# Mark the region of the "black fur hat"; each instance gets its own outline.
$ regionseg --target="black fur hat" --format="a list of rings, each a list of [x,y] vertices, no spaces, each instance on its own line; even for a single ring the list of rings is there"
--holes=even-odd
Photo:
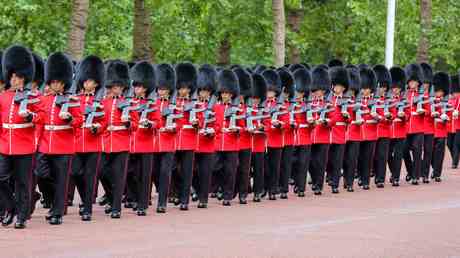
[[[421,63],[420,65],[422,69],[423,73],[423,83],[426,83],[431,84],[433,81],[433,71],[431,65],[427,63]]]
[[[379,85],[379,86],[384,88],[389,89],[390,86],[392,81],[391,75],[389,71],[385,65],[379,64],[377,65],[375,65],[373,69],[375,73],[377,78],[377,82]]]
[[[281,79],[279,75],[275,70],[269,69],[267,70],[265,70],[262,74],[267,82],[267,91],[269,91],[271,90],[277,93],[278,94],[280,94],[282,89],[282,84]]]
[[[416,81],[420,83],[422,83],[424,79],[423,72],[423,71],[420,65],[416,64],[410,64],[405,67],[405,69],[407,82],[412,81]]]
[[[114,61],[110,61],[107,65],[106,74],[106,87],[110,87],[116,84],[124,87],[128,87],[129,85],[130,80],[129,75],[129,68],[128,64],[124,61],[120,60],[112,60]]]
[[[399,88],[404,91],[406,87],[406,75],[405,71],[401,67],[395,66],[390,69],[391,79],[392,79],[391,88]]]
[[[284,90],[289,96],[289,98],[293,98],[295,95],[295,81],[293,76],[291,72],[286,68],[281,68],[277,70],[280,77],[282,84],[282,88],[284,88]]]
[[[83,87],[84,82],[88,80],[94,80],[99,86],[97,87],[104,86],[105,76],[106,78],[106,72],[103,61],[99,57],[92,55],[86,57],[79,63],[76,74],[77,82],[77,91],[80,91]]]
[[[73,77],[73,64],[71,60],[68,56],[61,52],[57,52],[50,55],[47,60],[45,66],[45,83],[49,85],[51,81],[55,80],[63,82],[65,85],[65,90],[69,90],[72,85]]]
[[[340,66],[338,67],[342,67],[344,64],[342,60],[338,59],[331,59],[328,63],[328,67],[330,68]]]
[[[177,89],[183,88],[189,88],[193,93],[196,89],[197,85],[197,70],[195,66],[191,63],[186,62],[188,63],[183,63],[177,64],[175,68],[177,81],[176,86]]]
[[[370,65],[362,63],[363,64],[359,64],[357,67],[360,69],[366,68],[370,69],[371,68]]]
[[[35,72],[35,66],[33,56],[31,52],[26,48],[22,46],[18,45],[13,45],[4,51],[2,58],[2,71],[3,77],[5,84],[5,89],[9,88],[10,80],[13,73],[15,73],[25,78],[25,85],[33,80]]]
[[[329,70],[329,66],[328,66],[325,64],[320,64],[314,67],[317,68],[321,68],[327,71]]]
[[[303,65],[301,64],[293,64],[289,66],[289,70],[292,72],[294,72],[298,69],[305,69],[310,70],[308,69]]]
[[[459,93],[460,91],[460,81],[459,74],[453,74],[455,75],[451,75],[450,80],[451,78],[451,93]]]
[[[443,72],[436,72],[433,76],[432,82],[435,91],[443,91],[445,95],[449,94],[451,85],[450,77],[447,73]]]
[[[312,78],[311,91],[313,92],[317,90],[322,90],[327,91],[331,89],[331,85],[332,85],[330,76],[328,70],[323,67],[325,66],[320,65],[316,67],[315,67],[312,72]]]
[[[359,70],[356,66],[352,65],[348,65],[347,67],[347,71],[348,69],[350,79],[349,90],[354,90],[355,92],[356,93],[360,91],[361,87],[361,79]]]
[[[311,65],[307,63],[301,63],[307,70],[311,70]]]
[[[264,65],[256,65],[254,68],[254,72],[257,73],[262,74],[263,71],[267,70],[267,67]]]
[[[254,74],[252,75],[253,81],[253,96],[261,99],[259,100],[262,102],[266,100],[267,88],[267,83],[264,77],[260,74]]]
[[[252,90],[253,85],[252,76],[245,70],[241,67],[237,67],[231,70],[237,75],[238,79],[238,80],[240,88],[240,95],[245,96],[243,97],[248,97],[252,96],[253,88]]]
[[[214,93],[217,89],[217,73],[213,66],[208,64],[204,64],[199,68],[198,73],[197,82],[197,86],[198,90],[208,90]]]
[[[40,86],[44,81],[44,70],[45,64],[43,60],[38,54],[34,53],[32,53],[33,55],[35,66],[35,72],[33,81],[37,83]]]
[[[363,68],[360,69],[361,84],[361,89],[371,89],[372,93],[376,91],[377,84],[377,80],[375,72],[372,69],[363,67],[365,68]]]
[[[154,89],[155,91],[156,83],[155,68],[147,61],[140,61],[133,66],[130,71],[130,75],[134,86],[139,85],[141,85],[147,89],[146,95],[149,95]]]
[[[239,97],[240,93],[240,89],[238,81],[238,78],[235,73],[231,70],[227,69],[224,69],[218,73],[218,92],[220,93],[225,92],[229,92],[233,94],[232,98]]]
[[[295,86],[295,90],[298,92],[303,92],[308,93],[310,90],[312,79],[310,71],[306,69],[298,69],[294,71]]]
[[[171,93],[175,91],[176,85],[176,75],[173,67],[169,64],[160,64],[156,66],[157,88],[165,88],[169,89]]]
[[[350,78],[349,73],[346,68],[345,68],[342,66],[335,66],[331,68],[330,67],[329,74],[330,72],[331,82],[333,86],[337,85],[341,85],[345,87],[345,91],[347,91],[349,87],[350,82]]]

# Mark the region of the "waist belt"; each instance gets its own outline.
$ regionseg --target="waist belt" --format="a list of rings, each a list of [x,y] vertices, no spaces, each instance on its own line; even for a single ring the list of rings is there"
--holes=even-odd
[[[107,130],[110,131],[116,131],[127,130],[127,127],[123,125],[119,126],[118,126],[111,125],[107,127]]]
[[[72,129],[72,126],[68,125],[45,125],[45,130],[53,131],[64,130]]]
[[[403,122],[403,120],[399,118],[396,118],[392,121],[397,122]]]
[[[338,126],[346,126],[346,123],[344,122],[336,122],[335,125]]]
[[[420,114],[416,112],[411,112],[411,115],[418,115],[416,116],[420,115],[424,115],[422,114],[424,113]]]
[[[308,124],[299,124],[298,128],[302,129],[303,128],[308,128],[311,126]]]
[[[33,123],[14,124],[3,123],[3,128],[8,129],[20,129],[33,127]]]
[[[375,120],[366,120],[366,123],[369,124],[374,124],[378,122]]]
[[[191,125],[185,125],[181,128],[184,129],[194,129],[196,128]]]

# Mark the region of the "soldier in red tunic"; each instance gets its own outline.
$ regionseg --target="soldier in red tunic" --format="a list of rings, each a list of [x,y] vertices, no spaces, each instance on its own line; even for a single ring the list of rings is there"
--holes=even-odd
[[[447,145],[451,155],[452,163],[451,167],[454,169],[458,168],[459,157],[460,147],[460,121],[459,117],[460,107],[460,82],[458,73],[451,76],[451,96],[450,100],[451,104],[454,109],[452,112],[452,119],[449,126],[448,131]]]
[[[421,169],[421,174],[424,183],[429,183],[429,174],[433,156],[434,139],[435,127],[435,123],[434,119],[431,114],[431,112],[434,108],[431,107],[434,99],[434,92],[432,83],[433,79],[433,73],[431,65],[427,63],[421,63],[420,66],[422,67],[423,75],[424,103],[425,102],[424,128],[423,133],[424,133],[423,148],[423,155]]]
[[[32,102],[33,97],[27,94],[26,87],[34,78],[34,61],[31,52],[22,46],[14,45],[9,48],[4,52],[2,62],[2,75],[5,85],[5,91],[0,94],[0,117],[2,125],[0,129],[0,202],[4,207],[1,224],[6,227],[12,223],[17,214],[17,219],[15,224],[15,228],[21,229],[26,227],[26,221],[29,215],[30,199],[30,193],[29,188],[31,183],[32,175],[33,156],[36,150],[34,124],[38,123],[43,113],[37,103],[30,104],[22,110],[20,109],[21,103]],[[9,179],[14,179],[16,183],[12,189]]]

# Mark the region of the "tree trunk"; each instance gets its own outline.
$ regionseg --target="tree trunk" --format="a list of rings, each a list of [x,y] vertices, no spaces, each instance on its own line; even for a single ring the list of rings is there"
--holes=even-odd
[[[140,61],[145,60],[150,62],[154,62],[154,53],[153,49],[151,45],[151,33],[152,29],[151,20],[151,13],[149,9],[145,5],[145,0],[134,0],[134,17],[133,40],[133,53],[132,57],[133,61]]]
[[[294,33],[299,34],[300,30],[301,23],[303,19],[303,10],[299,9],[296,10],[292,9],[293,10],[288,10],[287,22],[288,22],[289,27]],[[295,43],[291,42],[289,46],[290,51],[289,62],[293,64],[299,63],[301,62],[300,51]]]
[[[231,51],[231,44],[229,35],[227,34],[220,42],[220,43],[217,54],[217,65],[221,66],[225,66],[230,65],[231,61],[230,55]]]
[[[83,56],[85,44],[85,37],[87,25],[87,20],[89,9],[89,0],[73,0],[72,14],[71,21],[71,27],[68,35],[67,52],[71,57],[79,61]]]
[[[272,0],[272,9],[274,21],[273,36],[273,43],[275,58],[275,66],[280,67],[285,64],[285,28],[286,22],[284,8],[284,0]]]
[[[429,48],[430,46],[429,35],[432,25],[432,15],[431,11],[432,7],[432,0],[421,0],[420,9],[421,7],[421,32],[417,52],[417,62],[428,62],[429,58]]]

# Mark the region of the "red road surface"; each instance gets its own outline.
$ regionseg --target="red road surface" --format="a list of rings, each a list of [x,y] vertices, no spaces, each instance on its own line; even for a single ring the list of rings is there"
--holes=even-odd
[[[244,207],[234,202],[232,207],[224,207],[213,198],[207,210],[197,209],[195,202],[189,211],[185,212],[170,206],[167,214],[157,215],[150,207],[148,217],[137,217],[131,210],[124,210],[120,220],[113,220],[103,214],[103,209],[99,206],[95,209],[92,223],[80,222],[76,207],[71,207],[61,226],[49,226],[44,219],[44,210],[40,208],[29,222],[27,230],[0,229],[0,258],[28,257],[61,258],[81,257],[94,258],[120,257],[287,257],[460,257],[460,170],[455,171],[446,169],[442,183],[431,183],[427,185],[412,186],[403,182],[400,188],[394,188],[387,184],[383,190],[372,187],[370,191],[357,190],[353,194],[343,191],[337,196],[328,192],[318,197],[309,192],[306,198],[301,199],[291,195],[288,200],[264,201],[260,204],[250,203]]]

